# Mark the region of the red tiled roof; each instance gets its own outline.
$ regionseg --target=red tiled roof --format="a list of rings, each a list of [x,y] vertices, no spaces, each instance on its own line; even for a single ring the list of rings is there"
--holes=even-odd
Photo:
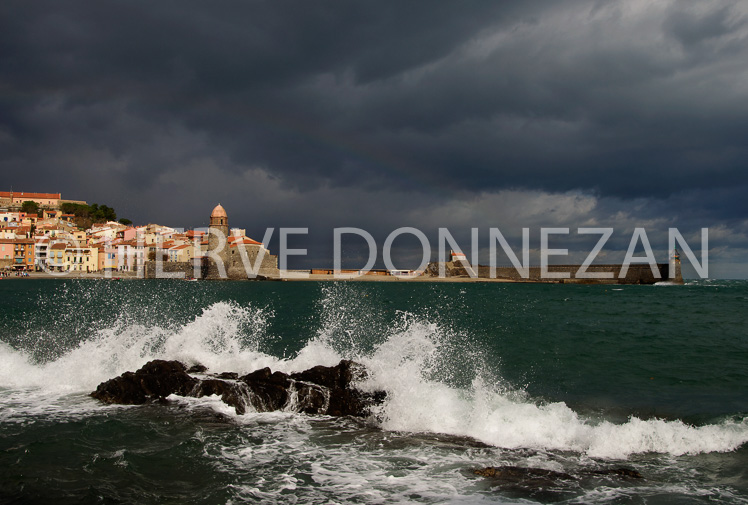
[[[250,238],[246,237],[234,237],[233,236],[234,240],[228,239],[230,240],[229,247],[236,247],[240,244],[247,245],[262,245],[262,243],[256,241]]]
[[[248,237],[244,236],[229,236],[228,239],[228,243],[232,243],[238,240],[243,240],[245,244],[246,243],[256,244],[257,245],[261,245],[261,243],[254,240]]]
[[[33,244],[35,240],[31,239],[0,239],[0,242],[4,243],[25,244]]]
[[[27,198],[50,199],[61,199],[61,193],[49,193],[17,192],[0,192],[0,198],[10,198],[12,193],[13,199],[20,198]]]

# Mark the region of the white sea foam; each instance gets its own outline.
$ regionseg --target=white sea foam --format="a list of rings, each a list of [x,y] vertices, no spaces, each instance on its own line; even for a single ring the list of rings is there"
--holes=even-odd
[[[370,371],[370,378],[360,387],[387,390],[388,398],[377,414],[383,429],[407,432],[440,433],[470,437],[501,448],[527,448],[543,450],[567,450],[603,458],[625,458],[633,454],[651,452],[675,455],[732,451],[748,441],[748,419],[694,427],[679,421],[630,419],[622,425],[584,418],[562,403],[538,404],[520,391],[512,391],[494,377],[477,374],[469,388],[456,388],[439,379],[447,366],[456,367],[449,329],[428,320],[404,313],[399,322],[388,328],[378,344],[367,350],[356,340],[361,329],[342,318],[325,318],[318,334],[294,358],[282,359],[263,353],[258,349],[267,336],[267,322],[272,315],[265,310],[218,301],[193,320],[177,328],[121,323],[100,331],[96,336],[54,360],[42,364],[34,363],[28,354],[0,342],[0,382],[6,390],[0,401],[7,401],[15,390],[36,391],[39,401],[54,394],[89,393],[101,382],[130,370],[134,370],[150,359],[179,359],[186,363],[202,363],[215,372],[231,370],[243,373],[267,366],[285,372],[300,370],[319,364],[332,365],[342,358],[360,359]],[[213,405],[218,400],[204,399],[205,405]],[[227,415],[234,411],[214,405]]]
[[[643,420],[633,417],[623,424],[600,422],[580,416],[563,402],[540,404],[533,401],[520,392],[507,391],[504,387],[498,388],[477,376],[470,389],[457,389],[425,377],[433,365],[432,359],[438,352],[439,326],[416,323],[393,335],[369,357],[363,360],[374,375],[365,386],[372,389],[386,389],[389,398],[380,413],[384,429],[400,431],[433,432],[470,437],[501,448],[527,448],[547,450],[570,450],[601,458],[624,458],[637,453],[655,452],[675,455],[732,451],[748,441],[748,419],[695,427],[679,421]]]
[[[99,330],[95,336],[55,359],[45,363],[35,363],[29,355],[0,342],[0,384],[7,388],[37,388],[65,392],[89,392],[101,382],[127,371],[139,368],[150,359],[178,359],[188,364],[200,363],[215,371],[230,370],[240,372],[247,372],[267,366],[274,366],[280,361],[257,350],[258,345],[264,338],[268,314],[263,310],[250,307],[240,307],[233,303],[219,302],[208,307],[192,321],[174,330],[156,325],[149,326],[119,321],[109,328]]]

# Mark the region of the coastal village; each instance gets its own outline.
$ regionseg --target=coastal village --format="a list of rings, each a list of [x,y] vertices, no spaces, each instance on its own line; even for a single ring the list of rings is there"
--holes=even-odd
[[[86,205],[85,201],[65,200],[60,193],[11,192],[0,192],[0,272],[22,275],[32,272],[45,272],[49,274],[90,274],[115,273],[123,276],[138,275],[143,276],[147,269],[157,258],[171,270],[179,266],[183,272],[193,272],[195,267],[206,268],[206,274],[210,275],[206,252],[216,249],[207,230],[182,230],[159,224],[136,226],[112,220],[93,224],[84,230],[76,224],[74,214],[64,214],[61,208],[67,203]],[[252,261],[261,254],[260,272],[267,276],[277,272],[277,258],[269,254],[264,245],[246,236],[245,229],[228,229],[228,218],[222,206],[218,205],[211,214],[210,223],[227,237],[226,247],[220,253],[229,277],[235,277],[244,271],[236,272],[241,259],[235,252],[242,245]],[[22,211],[25,202],[33,202],[39,210],[36,214]]]
[[[161,277],[176,277],[190,279],[278,279],[301,278],[313,280],[334,280],[342,278],[365,280],[395,280],[399,279],[471,281],[579,283],[592,284],[653,284],[661,280],[683,284],[679,257],[676,250],[669,262],[656,265],[656,269],[647,264],[626,265],[626,270],[622,271],[622,265],[588,265],[586,275],[579,275],[581,265],[553,265],[545,272],[538,266],[529,266],[523,277],[515,267],[471,266],[463,253],[454,250],[444,263],[431,262],[422,270],[348,270],[316,269],[281,272],[278,267],[278,257],[269,253],[267,245],[247,237],[244,229],[229,228],[228,214],[219,203],[209,215],[209,228],[184,230],[157,224],[135,226],[127,219],[117,220],[113,209],[95,204],[89,207],[85,201],[65,200],[60,193],[0,192],[0,274],[21,276],[58,275],[156,278]],[[65,209],[93,209],[98,212],[95,219],[82,220],[77,214],[64,213]]]
[[[99,276],[108,274],[117,277],[155,277],[156,259],[160,260],[162,273],[167,275],[176,273],[190,279],[199,270],[201,278],[248,279],[246,263],[254,267],[254,278],[274,279],[281,277],[276,256],[269,253],[265,245],[247,236],[245,229],[229,228],[227,211],[219,204],[210,214],[210,227],[220,233],[212,234],[207,228],[184,230],[158,224],[135,226],[129,223],[110,220],[82,228],[75,222],[75,215],[63,212],[64,204],[88,205],[85,201],[63,199],[61,193],[0,192],[0,272],[13,275],[23,275],[34,272],[55,275]],[[423,271],[374,269],[365,272],[365,278],[410,278],[422,276]],[[333,269],[314,269],[290,272],[295,275],[301,273],[312,279],[324,279],[334,277]],[[447,272],[463,271],[467,263],[464,254],[452,251]],[[213,250],[222,259],[223,273],[209,256]],[[33,202],[39,211],[35,213],[23,212],[24,202]],[[226,237],[225,247],[219,248],[218,235]],[[343,275],[357,275],[358,270],[342,270]]]

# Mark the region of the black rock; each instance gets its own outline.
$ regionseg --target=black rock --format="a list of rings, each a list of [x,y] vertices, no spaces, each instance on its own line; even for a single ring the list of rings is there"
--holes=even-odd
[[[619,468],[609,469],[597,470],[591,472],[597,475],[606,475],[623,477],[637,479],[642,479],[643,477],[641,473],[635,470],[623,467]]]
[[[238,382],[229,382],[217,379],[207,379],[202,381],[190,392],[189,396],[200,397],[215,395],[220,395],[223,402],[235,408],[236,413],[241,415],[246,412],[248,393],[246,385]]]
[[[386,395],[383,391],[372,393],[364,392],[352,386],[354,382],[364,380],[368,376],[363,365],[349,360],[342,360],[336,367],[317,366],[302,372],[291,374],[290,378],[298,382],[323,386],[330,391],[329,402],[325,410],[328,415],[339,416],[351,416],[364,417],[369,415],[371,406],[382,403]]]
[[[162,400],[171,394],[195,397],[220,395],[223,402],[235,408],[237,414],[244,414],[249,406],[259,412],[281,410],[338,416],[368,416],[372,406],[384,401],[386,393],[382,391],[371,393],[361,391],[354,386],[354,382],[367,377],[363,365],[350,361],[344,360],[334,367],[318,366],[308,370],[290,375],[264,368],[240,377],[236,373],[227,372],[201,380],[190,375],[184,365],[176,361],[155,360],[148,363],[136,372],[127,372],[116,378],[100,384],[92,396],[107,403],[140,404],[150,400]],[[204,368],[191,367],[188,371],[204,372]]]
[[[332,389],[342,389],[350,387],[352,382],[364,380],[367,376],[366,370],[361,364],[348,360],[342,360],[339,364],[334,367],[316,366],[305,371],[291,374],[291,378],[298,381],[309,382],[323,386]]]
[[[287,374],[279,372],[272,373],[270,369],[266,367],[239,378],[247,386],[251,392],[250,401],[257,412],[273,411],[282,409],[288,403],[288,390],[291,384]]]
[[[543,469],[511,466],[501,466],[476,469],[473,473],[487,478],[488,483],[499,488],[503,494],[511,497],[549,503],[567,500],[577,495],[579,488],[579,481],[573,476],[566,473]]]
[[[505,483],[520,484],[536,487],[546,486],[560,480],[574,480],[573,476],[569,474],[543,469],[512,466],[501,466],[499,467],[488,467],[474,470],[474,474],[501,481]]]
[[[106,403],[127,404],[142,404],[150,400],[156,400],[163,399],[172,394],[187,396],[200,381],[186,373],[186,367],[178,361],[153,360],[147,363],[141,368],[135,372],[127,372],[118,377],[100,384],[91,396]]]
[[[503,493],[516,498],[539,500],[543,502],[553,502],[566,500],[579,495],[580,490],[584,487],[589,487],[591,480],[596,481],[602,476],[611,476],[617,478],[642,478],[641,474],[635,470],[624,468],[619,468],[599,470],[581,470],[572,474],[543,469],[511,466],[499,466],[482,468],[473,470],[474,474],[484,477],[491,486],[498,487]]]

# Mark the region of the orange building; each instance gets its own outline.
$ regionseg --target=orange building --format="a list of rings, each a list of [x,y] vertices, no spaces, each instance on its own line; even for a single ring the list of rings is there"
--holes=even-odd
[[[35,258],[34,240],[30,239],[0,239],[0,259],[5,266],[9,266],[15,270],[33,270]]]
[[[32,201],[41,206],[50,206],[59,207],[61,200],[61,193],[47,193],[17,192],[11,191],[9,192],[0,192],[0,202],[6,205],[19,205],[26,201]]]

